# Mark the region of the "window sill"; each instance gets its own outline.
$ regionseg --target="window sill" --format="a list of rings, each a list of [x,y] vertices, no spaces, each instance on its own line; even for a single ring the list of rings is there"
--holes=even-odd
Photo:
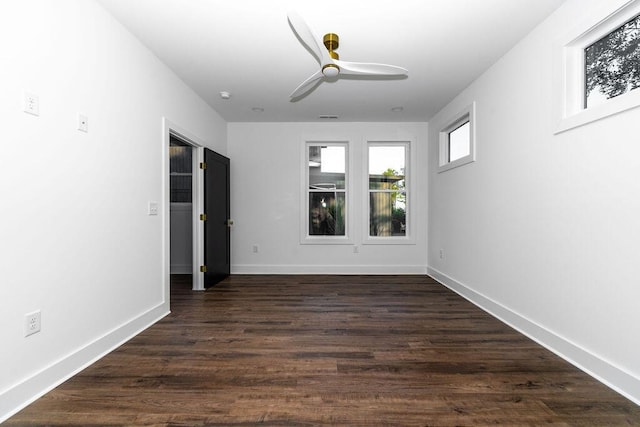
[[[470,163],[475,162],[475,158],[470,155],[445,164],[438,167],[438,173],[444,172],[448,170],[456,168]]]
[[[350,245],[354,244],[353,240],[349,237],[345,236],[306,236],[301,239],[300,244],[305,245]]]
[[[386,237],[368,237],[363,240],[362,245],[415,245],[416,243],[414,238],[410,236],[390,236]]]
[[[555,129],[553,134],[558,134],[617,114],[635,108],[640,107],[640,88],[608,100],[596,106],[575,113],[567,116],[560,120]]]

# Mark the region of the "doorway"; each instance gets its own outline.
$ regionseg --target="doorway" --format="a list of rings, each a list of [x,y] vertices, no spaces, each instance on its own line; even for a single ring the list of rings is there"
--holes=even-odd
[[[204,142],[164,118],[165,185],[164,222],[164,256],[165,299],[170,300],[172,276],[176,277],[176,283],[189,284],[192,290],[203,290],[228,276],[230,271],[230,189],[229,159],[204,147]],[[205,179],[210,183],[205,185]]]
[[[169,190],[170,252],[170,264],[171,286],[177,286],[184,287],[193,281],[192,277],[193,271],[193,184],[193,159],[196,148],[174,135],[170,135],[169,152]]]

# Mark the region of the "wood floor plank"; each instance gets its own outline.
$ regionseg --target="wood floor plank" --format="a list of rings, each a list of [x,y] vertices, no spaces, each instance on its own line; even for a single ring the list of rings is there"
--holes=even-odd
[[[395,425],[422,426],[484,425],[537,426],[595,426],[640,425],[640,408],[527,338],[482,311],[426,276],[234,276],[205,292],[191,292],[188,277],[173,277],[170,315],[6,421],[7,426],[67,426],[122,425],[173,426],[326,425],[373,426]]]

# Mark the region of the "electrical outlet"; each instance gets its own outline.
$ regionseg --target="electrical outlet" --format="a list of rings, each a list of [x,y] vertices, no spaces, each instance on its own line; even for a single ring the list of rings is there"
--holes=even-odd
[[[25,113],[31,114],[35,116],[39,116],[39,97],[35,94],[24,92],[24,105],[23,109]]]
[[[78,114],[78,130],[87,133],[88,131],[88,118],[87,116],[82,114]]]
[[[34,312],[26,314],[24,319],[25,321],[24,325],[25,333],[25,337],[29,336],[38,332],[40,332],[41,328],[41,313],[39,310]]]
[[[359,253],[359,247],[358,245],[354,245],[353,248],[353,253]]]
[[[150,201],[148,205],[148,215],[153,216],[157,216],[158,214],[158,204],[159,203]]]
[[[440,259],[444,259],[444,249],[440,249],[439,252],[439,257]]]

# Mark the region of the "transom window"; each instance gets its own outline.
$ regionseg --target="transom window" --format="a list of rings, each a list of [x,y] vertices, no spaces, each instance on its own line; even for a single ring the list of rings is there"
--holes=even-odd
[[[447,147],[448,157],[448,162],[452,162],[469,155],[470,153],[470,122],[466,117],[462,123],[456,128],[448,133]]]
[[[584,108],[591,107],[640,87],[640,14],[584,49],[585,65],[585,91]]]
[[[470,105],[451,118],[441,130],[439,134],[439,172],[447,170],[475,161],[474,119],[475,113],[475,103]]]
[[[556,68],[563,71],[559,78],[560,85],[554,107],[557,123],[554,133],[560,133],[604,118],[640,106],[640,37],[640,1],[629,1],[622,7],[617,9],[611,4],[611,14],[603,18],[601,10],[593,11],[585,10],[585,17],[560,40],[555,45]]]

